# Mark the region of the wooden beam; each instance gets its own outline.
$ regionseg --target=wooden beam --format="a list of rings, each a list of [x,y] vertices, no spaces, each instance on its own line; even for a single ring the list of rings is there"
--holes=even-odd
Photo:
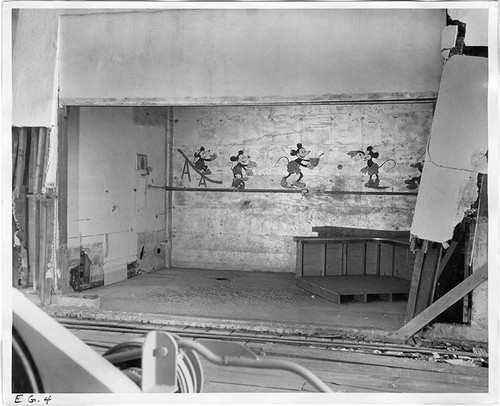
[[[54,236],[55,218],[55,200],[51,189],[51,193],[47,197],[45,201],[46,203],[46,244],[45,248],[46,252],[46,263],[44,275],[44,288],[41,293],[41,303],[44,305],[49,305],[52,291],[53,281],[53,276],[47,276],[47,272],[49,269],[49,265],[54,269],[56,265],[53,261],[55,257],[55,240]]]
[[[443,312],[478,286],[488,278],[488,265],[487,263],[478,269],[470,276],[444,295],[397,331],[393,337],[399,340],[404,341],[419,331]]]
[[[425,253],[422,247],[421,249],[417,249],[416,259],[414,264],[412,276],[410,288],[409,297],[406,310],[405,321],[410,321],[413,317],[417,300],[418,290],[420,282],[420,279]]]
[[[57,180],[57,219],[58,235],[59,239],[57,247],[54,247],[56,251],[57,267],[60,271],[60,277],[56,284],[60,289],[61,293],[66,293],[71,290],[70,281],[70,271],[68,268],[67,248],[68,220],[67,210],[68,182],[68,118],[71,109],[64,106],[58,110],[58,130],[57,135],[58,151]],[[72,109],[77,110],[78,108]]]
[[[437,277],[438,280],[440,276],[446,266],[448,262],[455,250],[458,244],[456,241],[452,241],[440,263],[436,277]]]
[[[303,267],[303,251],[304,249],[303,242],[299,240],[297,240],[297,244],[296,263],[296,278],[302,277],[304,276]]]
[[[34,178],[33,193],[37,196],[40,194],[42,181],[42,176],[44,169],[44,163],[45,159],[44,158],[46,138],[46,129],[41,127],[39,131],[36,162],[35,167]]]
[[[22,127],[19,131],[19,137],[18,150],[15,170],[14,187],[14,197],[19,198],[21,193],[21,189],[23,185],[26,161],[27,134],[27,128]]]

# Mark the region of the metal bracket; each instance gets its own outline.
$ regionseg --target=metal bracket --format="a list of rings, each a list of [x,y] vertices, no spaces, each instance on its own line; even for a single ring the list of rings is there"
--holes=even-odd
[[[177,391],[177,367],[178,347],[175,339],[171,334],[158,331],[152,331],[146,335],[142,350],[142,392],[155,392],[172,393]]]

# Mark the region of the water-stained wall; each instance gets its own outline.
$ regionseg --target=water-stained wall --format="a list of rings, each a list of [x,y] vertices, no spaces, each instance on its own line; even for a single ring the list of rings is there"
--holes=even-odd
[[[264,106],[242,107],[180,107],[174,109],[173,187],[205,188],[203,184],[199,186],[200,175],[190,168],[190,182],[181,149],[193,163],[201,147],[218,157],[205,163],[210,173],[209,178],[220,183],[207,182],[207,188],[231,189],[234,178],[232,167],[237,163],[230,159],[242,149],[255,164],[245,182],[245,189],[257,189],[261,192],[236,192],[175,191],[173,199],[173,266],[292,272],[295,266],[294,236],[313,235],[312,226],[338,226],[387,230],[409,230],[418,189],[410,189],[407,181],[421,174],[413,165],[421,161],[432,121],[433,103],[402,103],[397,104]],[[287,189],[281,185],[282,179],[288,174],[287,163],[297,158],[289,153],[297,148],[298,142],[311,152],[308,157],[319,158],[319,163],[311,169],[302,167],[304,188],[308,193],[280,193],[284,191],[299,191],[303,187],[292,186],[298,174],[292,174],[287,180]],[[378,183],[374,174],[370,184],[368,171],[364,174],[370,156],[373,164],[379,165]]]
[[[133,265],[142,272],[165,267],[164,243],[166,238],[165,225],[165,192],[160,189],[147,189],[146,184],[163,185],[165,177],[165,108],[90,108],[70,108],[68,139],[68,241],[70,256],[70,268],[77,266],[80,261],[80,250],[86,252],[91,262],[90,270],[91,284],[102,282],[107,284],[127,278],[127,269]],[[137,153],[148,157],[146,169],[137,170]]]

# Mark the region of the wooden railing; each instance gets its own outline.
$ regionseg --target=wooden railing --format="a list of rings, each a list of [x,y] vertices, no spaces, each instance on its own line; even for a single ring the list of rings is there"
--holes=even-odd
[[[409,242],[387,238],[365,237],[295,237],[294,239],[297,243],[296,277],[314,276],[374,275],[399,277],[410,281],[415,259],[415,255],[411,252]]]

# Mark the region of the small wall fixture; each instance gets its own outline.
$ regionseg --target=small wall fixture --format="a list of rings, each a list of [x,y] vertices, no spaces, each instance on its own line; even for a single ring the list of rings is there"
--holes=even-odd
[[[148,159],[147,155],[139,154],[137,154],[136,157],[136,169],[139,171],[147,171],[148,169]]]

